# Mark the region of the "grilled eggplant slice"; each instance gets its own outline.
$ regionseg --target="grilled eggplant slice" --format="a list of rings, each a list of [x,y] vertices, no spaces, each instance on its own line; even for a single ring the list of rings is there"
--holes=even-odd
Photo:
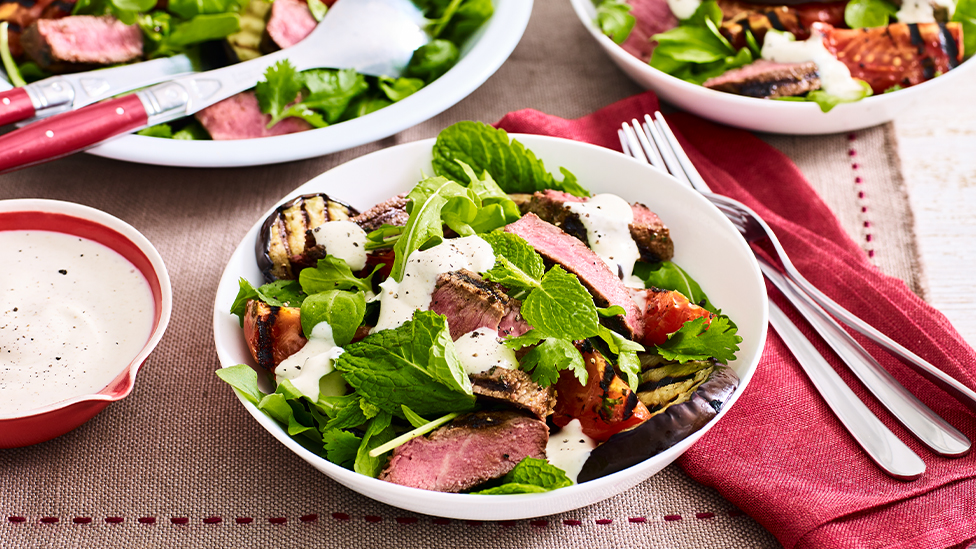
[[[716,416],[734,392],[739,379],[731,368],[715,363],[691,373],[690,379],[702,379],[685,390],[675,390],[671,385],[688,383],[689,375],[673,377],[667,372],[656,382],[651,382],[657,387],[642,392],[657,393],[653,399],[648,395],[643,395],[641,399],[667,401],[667,394],[672,395],[671,402],[660,408],[650,419],[633,429],[615,434],[607,442],[593,450],[578,476],[578,483],[596,479],[629,467],[647,459],[669,448],[701,428]]]
[[[272,306],[257,300],[249,300],[246,306],[243,325],[245,338],[253,358],[267,372],[272,373],[277,365],[287,357],[299,351],[307,341],[303,334],[300,319],[300,309],[296,307],[286,307]]]
[[[318,260],[325,257],[326,252],[322,246],[317,245],[312,230],[329,221],[348,220],[359,213],[347,204],[331,199],[328,195],[319,193],[304,195],[280,206],[268,217],[262,227],[261,235],[256,244],[257,263],[268,282],[281,279],[296,279],[301,269],[315,266]]]

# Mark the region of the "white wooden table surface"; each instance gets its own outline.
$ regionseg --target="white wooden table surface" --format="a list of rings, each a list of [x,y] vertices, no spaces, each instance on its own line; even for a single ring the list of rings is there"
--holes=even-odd
[[[970,73],[966,78],[919,103],[896,119],[895,125],[904,173],[915,218],[917,239],[928,287],[927,301],[945,314],[970,345],[976,346],[976,229],[976,101],[972,92],[976,87],[976,73]]]

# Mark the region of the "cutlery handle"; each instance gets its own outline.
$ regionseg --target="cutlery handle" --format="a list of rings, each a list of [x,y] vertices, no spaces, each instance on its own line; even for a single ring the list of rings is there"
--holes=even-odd
[[[922,442],[938,454],[950,457],[962,456],[969,452],[971,444],[966,437],[934,412],[907,390],[831,317],[810,298],[763,258],[757,256],[763,273],[783,294],[828,344],[873,395],[907,428]]]
[[[24,88],[14,88],[0,93],[0,126],[2,126],[30,118],[35,115],[35,108],[31,99],[27,92]]]
[[[810,342],[776,305],[770,301],[769,306],[770,324],[784,341],[831,409],[855,440],[875,463],[887,474],[899,480],[913,480],[922,475],[926,468],[925,463],[884,425],[850,389]]]
[[[149,124],[146,109],[137,95],[131,94],[47,118],[0,136],[0,174],[51,160],[84,150],[112,137],[131,132]]]

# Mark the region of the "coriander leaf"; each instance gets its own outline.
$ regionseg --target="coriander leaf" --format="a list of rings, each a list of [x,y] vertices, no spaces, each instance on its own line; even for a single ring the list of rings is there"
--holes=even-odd
[[[570,369],[585,387],[588,376],[583,358],[581,354],[571,341],[564,339],[546,338],[523,357],[520,361],[520,368],[531,373],[532,379],[542,387],[547,387],[553,384],[558,380],[560,370]]]
[[[353,99],[367,91],[368,85],[364,76],[351,69],[334,70],[326,69],[304,71],[301,75],[310,94],[301,100],[300,104],[307,108],[325,113],[324,119],[329,125],[338,121]]]
[[[282,114],[281,119],[289,117],[299,118],[307,122],[315,128],[322,128],[330,125],[321,114],[309,108],[307,104],[300,102],[288,107]],[[273,122],[273,124],[278,122]]]
[[[890,17],[894,16],[898,10],[894,5],[884,0],[851,0],[846,6],[844,12],[844,18],[845,22],[850,28],[855,29],[869,27],[882,27],[888,25]]]
[[[705,360],[709,358],[715,358],[721,362],[725,363],[736,358],[734,353],[739,349],[738,345],[743,339],[735,334],[736,330],[729,324],[728,317],[718,316],[711,319],[710,324],[706,326],[704,317],[699,318],[685,323],[682,328],[668,336],[668,341],[661,345],[656,346],[657,352],[666,359],[682,362],[693,360]]]
[[[596,5],[596,14],[595,23],[605,35],[609,37],[618,45],[623,43],[629,36],[636,22],[635,17],[629,13],[632,7],[623,0],[605,0]]]
[[[547,189],[562,190],[578,196],[589,196],[588,192],[577,184],[575,176],[564,170],[564,181],[557,181],[546,169],[542,161],[517,141],[510,141],[508,134],[503,130],[493,128],[480,122],[462,121],[442,130],[438,136],[433,149],[433,166],[436,174],[458,181],[467,179],[464,170],[457,161],[461,161],[471,167],[475,173],[489,172],[505,193],[530,193]]]
[[[365,296],[362,291],[352,292],[337,290],[331,290],[311,295],[304,300],[301,306],[300,318],[304,336],[309,337],[314,327],[321,322],[326,322],[331,328],[335,345],[341,347],[351,342],[358,328],[362,322],[365,312]]]
[[[328,460],[347,469],[352,469],[362,440],[361,438],[349,432],[338,429],[331,429],[322,433],[325,442],[324,449]]]
[[[719,311],[709,302],[707,297],[697,282],[675,263],[668,261],[652,263],[639,262],[635,264],[634,274],[645,282],[646,287],[678,291],[693,303],[697,304],[714,313]]]
[[[457,46],[448,40],[435,39],[415,50],[405,70],[405,76],[420,79],[427,83],[434,81],[455,65],[460,57],[460,53]]]
[[[354,464],[354,471],[361,474],[375,478],[381,471],[387,460],[385,454],[374,458],[368,454],[370,450],[387,442],[396,436],[391,426],[392,416],[389,412],[382,412],[370,421],[357,452]]]
[[[573,483],[562,469],[550,464],[544,459],[525,457],[502,479],[502,485],[474,493],[487,495],[496,494],[530,493],[542,491],[549,491],[572,485]]]
[[[264,80],[258,82],[255,87],[255,91],[261,112],[272,116],[272,125],[282,118],[289,104],[296,100],[303,87],[303,79],[288,60],[282,60],[269,67],[264,74]]]
[[[369,292],[372,288],[370,281],[373,274],[361,279],[354,275],[345,260],[328,255],[323,259],[318,260],[317,267],[303,269],[299,274],[299,282],[304,292],[309,295],[325,291],[338,289],[343,290],[356,289]]]
[[[616,355],[616,365],[626,377],[628,386],[636,390],[640,382],[641,368],[640,361],[636,353],[645,351],[644,346],[629,339],[601,325],[599,332],[599,336],[607,345],[610,351]]]
[[[522,304],[521,311],[525,320],[535,328],[548,336],[573,341],[587,338],[597,334],[598,326],[598,317],[592,297],[579,281],[576,276],[565,271],[558,265],[547,272],[541,281],[539,288],[533,290]]]
[[[216,371],[216,375],[229,384],[242,395],[255,405],[258,404],[265,395],[260,391],[257,380],[257,372],[249,366],[242,364],[234,366],[220,369]]]
[[[390,101],[395,102],[399,101],[413,94],[424,86],[424,81],[417,78],[400,77],[395,79],[381,76],[378,80],[379,87]]]
[[[418,414],[425,416],[455,412],[470,411],[474,406],[474,398],[470,382],[459,361],[444,317],[430,311],[416,311],[412,319],[398,328],[380,331],[346,347],[345,352],[336,359],[335,365],[349,384],[365,399],[387,412],[395,414],[402,413],[402,405],[407,405]]]

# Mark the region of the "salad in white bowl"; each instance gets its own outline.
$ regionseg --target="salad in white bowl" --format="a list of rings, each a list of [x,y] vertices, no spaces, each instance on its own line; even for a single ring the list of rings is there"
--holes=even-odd
[[[219,287],[214,319],[222,378],[232,385],[252,412],[276,436],[330,476],[381,501],[426,513],[480,519],[518,518],[561,511],[603,499],[659,470],[690,445],[735,399],[751,376],[765,333],[765,294],[749,249],[722,216],[693,192],[681,189],[662,219],[643,203],[624,200],[626,185],[602,184],[594,195],[567,169],[554,178],[533,153],[490,126],[467,122],[445,129],[434,144],[423,142],[374,154],[417,157],[424,172],[371,160],[368,176],[398,171],[397,181],[421,180],[407,187],[380,185],[361,212],[339,198],[343,178],[364,168],[340,168],[327,174],[334,184],[300,189],[255,227],[233,257]],[[713,285],[723,300],[710,296],[676,262],[696,255],[679,249],[681,236],[691,241],[700,226],[722,242],[712,259],[729,262],[741,292]],[[567,141],[525,136],[578,158],[609,156],[628,170],[659,174],[607,150]],[[671,227],[661,220],[688,206],[696,222]],[[527,494],[536,504],[506,501]],[[547,497],[555,489],[566,498]]]

